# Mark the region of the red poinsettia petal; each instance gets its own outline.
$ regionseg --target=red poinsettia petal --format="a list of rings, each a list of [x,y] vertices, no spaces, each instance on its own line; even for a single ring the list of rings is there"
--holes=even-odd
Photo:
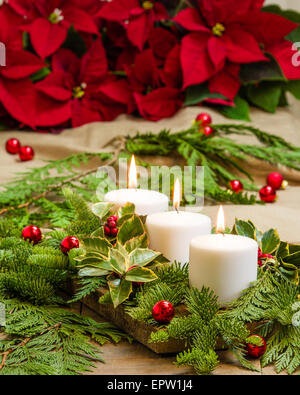
[[[72,126],[75,127],[81,126],[92,122],[99,122],[102,120],[99,111],[95,108],[97,103],[92,103],[94,102],[87,99],[82,99],[84,100],[73,100],[72,105]]]
[[[232,102],[238,92],[241,85],[239,78],[240,66],[235,64],[226,64],[223,70],[219,72],[214,76],[210,79],[208,87],[211,93],[219,93],[226,97]]]
[[[192,33],[184,37],[182,41],[181,58],[181,62],[183,71],[184,83],[184,89],[188,86],[201,83],[209,79],[215,72],[215,67],[208,53],[207,47],[207,43],[212,34],[204,32],[202,33]]]
[[[272,46],[265,49],[272,54],[279,64],[286,78],[291,80],[296,79],[300,79],[300,66],[299,62],[300,58],[298,50],[296,44],[294,46],[290,41],[284,40],[279,43],[277,43],[273,46]]]
[[[207,45],[207,47],[210,58],[214,64],[215,68],[216,69],[218,70],[224,67],[226,56],[226,46],[223,41],[223,40],[217,37],[213,36],[209,38]]]
[[[63,27],[58,24],[52,24],[47,19],[39,18],[33,22],[29,30],[32,43],[33,46],[38,55],[43,59],[52,54],[60,47],[65,40],[67,35],[67,29]]]
[[[63,102],[54,100],[48,96],[43,94],[42,92],[36,92],[36,115],[35,117],[37,126],[43,127],[47,127],[56,126],[64,123],[68,121],[71,117],[71,101],[67,101]]]
[[[156,58],[160,60],[164,60],[172,49],[177,43],[177,39],[175,35],[171,32],[163,28],[159,27],[152,29],[149,40],[149,44]]]
[[[147,119],[153,121],[157,121],[163,118],[167,118],[172,116],[181,108],[182,104],[182,99],[180,91],[176,89],[165,87],[153,91],[146,96],[136,93],[134,95],[137,105],[139,111],[142,116]]]
[[[63,48],[59,50],[53,55],[51,64],[52,66],[52,70],[55,72],[66,72],[71,74],[76,77],[79,75],[80,71],[80,60],[75,53],[68,49]]]
[[[135,64],[133,70],[134,76],[136,80],[146,88],[149,86],[153,88],[158,87],[159,83],[159,74],[156,62],[151,49],[148,49],[137,55],[135,59]]]
[[[74,86],[74,81],[71,75],[67,73],[63,72],[53,72],[43,80],[35,85],[37,90],[54,99],[60,101],[66,101],[72,99],[72,90]]]
[[[180,12],[175,16],[174,21],[186,29],[190,31],[201,32],[201,31],[208,32],[210,31],[205,22],[202,18],[199,12],[194,8],[186,8]]]
[[[167,86],[180,89],[182,85],[182,72],[180,58],[181,48],[179,44],[178,44],[170,51],[167,58],[165,62],[164,68],[162,72],[162,76],[161,77],[163,81]]]
[[[32,82],[28,79],[18,80],[11,80],[0,78],[0,95],[1,101],[3,105],[10,115],[15,119],[33,128],[36,126],[34,121],[35,115],[34,111],[35,107],[35,101],[36,99],[34,86]]]
[[[107,20],[113,21],[117,21],[122,22],[120,21],[128,20],[130,15],[130,10],[141,7],[138,0],[114,0],[114,1],[106,3],[101,9],[99,13],[98,12],[98,16]]]
[[[131,90],[129,84],[124,80],[117,80],[113,81],[109,81],[101,86],[99,90],[99,91],[110,99],[117,103],[121,103],[126,105],[127,109],[127,113],[130,113],[134,111],[135,107],[135,106]]]
[[[94,18],[84,11],[78,8],[75,8],[73,4],[69,6],[64,8],[63,11],[64,18],[73,25],[76,30],[89,33],[98,35],[99,33],[96,25],[93,19]]]
[[[6,55],[6,67],[1,68],[0,73],[5,77],[11,79],[21,79],[30,76],[45,66],[44,62],[41,61],[38,57],[31,53],[26,51],[20,50],[16,51],[12,51],[8,49]]]
[[[147,17],[149,16],[145,13],[143,13],[129,22],[127,29],[127,36],[131,43],[135,45],[139,50],[142,50],[146,41],[149,37],[152,26],[152,20]]]
[[[154,15],[154,20],[157,21],[165,20],[169,19],[169,17],[166,9],[164,5],[158,2],[155,2],[154,5],[153,9]]]
[[[266,61],[268,60],[263,54],[262,50],[260,48],[258,43],[255,39],[251,34],[236,27],[229,27],[226,31],[222,38],[226,46],[227,57],[231,62],[240,63],[240,64],[253,62]]]
[[[106,74],[108,70],[108,66],[105,49],[104,49],[101,38],[98,38],[93,44],[86,54],[84,55],[82,59],[80,77],[80,81],[85,83],[89,85],[97,85]]]
[[[257,40],[260,43],[267,45],[271,45],[275,42],[281,40],[292,31],[297,28],[297,24],[294,23],[283,17],[279,15],[274,14],[265,12],[250,12],[243,17],[239,19],[239,23],[243,25]]]

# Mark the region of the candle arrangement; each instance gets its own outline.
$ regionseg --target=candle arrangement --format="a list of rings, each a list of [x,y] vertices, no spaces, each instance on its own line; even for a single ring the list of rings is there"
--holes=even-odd
[[[191,286],[200,289],[204,286],[211,288],[219,298],[219,302],[224,306],[239,297],[242,291],[250,286],[251,282],[255,281],[257,277],[258,245],[256,241],[244,236],[229,234],[224,234],[225,230],[225,221],[223,207],[221,206],[219,210],[216,230],[217,234],[209,234],[197,237],[192,239],[190,245],[190,254],[189,277]]]
[[[149,215],[146,220],[146,227],[150,241],[150,248],[162,252],[163,255],[172,262],[176,261],[183,264],[189,261],[189,245],[191,240],[197,235],[203,235],[211,233],[211,222],[210,218],[202,214],[183,211],[179,211],[180,203],[180,197],[181,193],[179,180],[177,179],[174,186],[174,193],[173,202],[174,210],[167,212]]]
[[[128,189],[120,189],[111,191],[106,194],[104,198],[105,201],[117,204],[117,205],[122,206],[127,203],[131,203],[135,205],[135,210],[136,214],[141,215],[146,215],[163,212],[168,210],[169,200],[167,196],[159,192],[143,189],[137,189],[138,182],[137,181],[137,173],[135,159],[132,155],[128,176]]]

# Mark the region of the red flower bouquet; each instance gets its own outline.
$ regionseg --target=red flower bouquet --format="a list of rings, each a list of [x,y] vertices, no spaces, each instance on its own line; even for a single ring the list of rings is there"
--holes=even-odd
[[[0,7],[0,40],[6,47],[6,66],[0,66],[0,114],[3,124],[9,120],[34,128],[59,128],[80,125],[96,121],[110,121],[121,113],[138,115],[153,121],[172,116],[185,105],[198,105],[205,101],[217,106],[229,116],[236,118],[243,116],[249,102],[267,111],[274,112],[278,105],[286,103],[285,93],[289,91],[300,98],[300,67],[295,60],[298,56],[295,43],[300,41],[300,30],[298,25],[286,18],[278,7],[263,8],[263,0],[244,0],[238,3],[233,0],[198,0],[182,1],[175,11],[169,6],[172,2],[153,0],[35,0],[6,0]],[[243,113],[238,109],[242,103]]]

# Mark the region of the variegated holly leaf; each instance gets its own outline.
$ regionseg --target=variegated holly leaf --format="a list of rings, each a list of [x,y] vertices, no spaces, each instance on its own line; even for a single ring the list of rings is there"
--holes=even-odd
[[[271,254],[276,252],[280,245],[280,238],[276,230],[272,229],[270,229],[270,230],[264,233],[261,240],[260,247],[263,254]]]
[[[153,271],[147,268],[143,267],[137,267],[129,270],[126,274],[125,278],[127,281],[136,282],[149,282],[153,281],[157,279],[157,277]]]
[[[129,254],[129,266],[133,266],[136,265],[141,266],[145,266],[149,264],[149,263],[153,261],[161,255],[161,253],[149,249],[145,249],[137,248]]]
[[[124,279],[117,278],[113,275],[110,275],[108,279],[108,284],[112,301],[115,308],[129,298],[130,295],[132,291],[132,284],[131,282]]]
[[[147,233],[145,231],[145,233],[139,236],[133,238],[127,241],[124,245],[124,246],[129,254],[131,252],[138,248],[148,248],[149,244]]]
[[[123,223],[119,229],[117,239],[123,246],[128,241],[136,237],[141,236],[145,233],[145,230],[143,225],[140,219],[137,215],[132,215],[127,221]]]
[[[256,239],[256,231],[255,227],[251,221],[245,221],[236,219],[233,231],[234,231],[235,234],[242,236],[248,237],[254,239]]]
[[[104,202],[100,202],[95,204],[92,206],[92,212],[102,220],[110,215],[111,211],[115,205],[112,203]]]
[[[283,259],[287,256],[288,256],[290,252],[289,251],[289,244],[285,242],[280,242],[278,249],[276,253],[277,260],[278,259],[282,258]]]
[[[297,268],[300,268],[300,251],[299,251],[292,254],[285,256],[282,260],[282,261],[285,265],[290,264],[288,265],[292,265]]]
[[[131,203],[128,203],[121,207],[120,207],[117,214],[118,218],[121,218],[126,215],[133,215],[135,212],[135,205]]]
[[[112,270],[120,275],[124,274],[127,271],[128,267],[128,261],[126,256],[121,253],[118,249],[114,248],[115,249],[111,249],[110,255],[109,262],[112,268]]]
[[[84,246],[86,251],[90,253],[100,254],[104,257],[108,257],[109,256],[109,252],[112,246],[110,242],[107,239],[99,237],[89,237],[91,238],[87,238],[83,239]]]
[[[80,278],[81,277],[91,277],[104,276],[110,273],[108,272],[110,271],[99,268],[90,267],[87,267],[80,269],[78,274]]]

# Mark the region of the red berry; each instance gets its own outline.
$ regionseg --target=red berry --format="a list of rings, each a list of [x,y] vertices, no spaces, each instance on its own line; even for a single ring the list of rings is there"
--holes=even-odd
[[[211,124],[212,123],[212,119],[210,115],[207,113],[201,113],[196,117],[196,121],[201,123],[202,126],[206,126]]]
[[[111,229],[107,226],[104,226],[104,232],[106,236],[110,236]]]
[[[261,336],[257,335],[253,335],[249,337],[252,338],[256,338],[261,340],[261,345],[253,345],[248,343],[246,346],[246,349],[247,355],[253,358],[258,358],[262,356],[265,353],[266,349],[266,341]]]
[[[21,147],[20,141],[19,140],[15,138],[10,138],[6,143],[6,151],[10,154],[14,155],[18,153]]]
[[[106,226],[107,226],[112,229],[112,228],[116,228],[117,225],[115,221],[109,221],[111,222],[107,222]]]
[[[205,126],[203,130],[204,135],[208,136],[214,133],[214,131],[212,127],[210,126]]]
[[[33,159],[34,155],[34,151],[32,147],[28,146],[23,146],[25,147],[21,147],[19,151],[19,156],[21,161],[29,161]]]
[[[118,217],[114,215],[113,215],[107,219],[107,222],[111,222],[112,221],[117,222],[118,221]]]
[[[67,255],[70,250],[74,248],[79,248],[79,240],[74,236],[69,236],[62,240],[60,247],[62,252],[66,255]]]
[[[243,191],[244,189],[244,187],[241,181],[237,180],[234,180],[230,181],[230,186],[233,192],[238,193]]]
[[[276,190],[280,189],[284,180],[283,176],[280,173],[276,172],[272,172],[274,173],[270,173],[267,178],[267,184],[271,186]]]
[[[264,187],[263,186],[259,192],[261,200],[268,203],[271,203],[275,201],[277,197],[276,192],[276,191],[272,186],[268,185]]]
[[[31,225],[26,227],[25,227],[22,232],[22,236],[24,240],[27,240],[33,243],[33,244],[37,244],[42,239],[42,235],[41,231],[37,226]]]
[[[110,230],[110,235],[114,237],[116,237],[118,233],[118,228],[113,228],[111,229]]]
[[[170,302],[162,300],[164,301],[160,301],[155,304],[152,310],[152,315],[154,319],[158,322],[163,323],[169,323],[173,318],[175,313],[173,305]]]

